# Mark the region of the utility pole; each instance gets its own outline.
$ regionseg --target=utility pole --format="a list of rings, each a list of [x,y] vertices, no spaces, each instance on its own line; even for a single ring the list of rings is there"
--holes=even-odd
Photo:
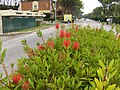
[[[57,13],[56,4],[57,0],[52,0],[56,3],[54,4],[55,8],[55,16],[54,14],[55,18],[55,22],[56,21]]]
[[[56,1],[58,0],[55,0],[55,22],[56,20]]]

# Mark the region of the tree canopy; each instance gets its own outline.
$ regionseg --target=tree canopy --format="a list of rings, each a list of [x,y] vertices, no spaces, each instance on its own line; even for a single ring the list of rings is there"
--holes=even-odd
[[[104,15],[108,16],[111,15],[111,16],[116,15],[120,15],[120,0],[98,0],[102,5],[103,9],[102,10]]]
[[[76,16],[79,16],[81,12],[81,10],[83,7],[82,1],[78,0],[57,0],[57,4],[56,2],[57,6],[56,4],[58,10],[58,8],[59,4],[62,8],[61,13],[62,15],[67,14],[72,14]],[[54,11],[54,8],[53,9]]]

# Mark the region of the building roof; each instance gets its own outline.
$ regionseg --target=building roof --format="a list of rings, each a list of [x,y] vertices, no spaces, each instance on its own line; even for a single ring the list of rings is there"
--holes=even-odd
[[[42,13],[38,12],[25,11],[11,10],[0,10],[0,16],[30,16],[41,17],[45,17],[46,15]]]

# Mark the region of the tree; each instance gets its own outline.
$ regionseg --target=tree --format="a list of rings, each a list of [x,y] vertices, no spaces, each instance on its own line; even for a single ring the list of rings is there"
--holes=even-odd
[[[81,13],[82,13],[81,8],[83,8],[83,6],[82,1],[78,0],[57,0],[56,4],[57,16],[58,14],[60,19],[60,15],[62,18],[64,14],[72,14],[74,16],[79,17]],[[52,1],[51,5],[52,7],[52,11],[55,12],[55,9],[54,4],[55,4],[54,0],[50,0]]]
[[[93,13],[94,15],[99,17],[102,13],[103,8],[101,7],[96,7],[93,11]]]
[[[77,13],[77,15],[81,13],[81,9],[83,6],[82,1],[78,0],[60,0],[60,4],[62,7],[62,14],[66,14],[64,13],[76,15]]]
[[[110,8],[110,9],[112,16],[119,16],[120,14],[120,2],[116,4],[113,4]]]
[[[120,1],[118,0],[97,0],[102,4],[103,10],[103,14],[107,16],[112,15],[110,14],[114,11],[112,6],[117,5]],[[112,7],[112,8],[111,9],[111,7]],[[115,8],[115,7],[114,6],[114,8]],[[112,10],[113,10],[113,11],[112,12]]]

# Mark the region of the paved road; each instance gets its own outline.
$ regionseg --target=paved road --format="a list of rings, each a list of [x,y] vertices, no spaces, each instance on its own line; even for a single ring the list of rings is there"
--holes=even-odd
[[[81,20],[74,22],[83,26],[85,26],[89,25],[94,28],[95,27],[96,27],[100,28],[102,24],[101,22],[95,21],[90,19],[86,19],[86,21],[83,20],[85,19],[79,19]],[[109,31],[112,27],[113,26],[107,25],[106,24],[102,27],[107,31]],[[116,36],[116,29],[114,28],[113,30]]]
[[[36,34],[36,32],[33,32],[33,33],[25,35],[19,36],[19,35],[11,37],[12,36],[7,37],[3,37],[2,40],[3,40],[2,49],[5,49],[6,47],[7,51],[6,56],[4,62],[5,60],[5,64],[9,73],[11,72],[10,63],[15,63],[15,68],[17,63],[17,59],[18,59],[22,57],[26,56],[26,55],[23,50],[23,45],[22,47],[21,40],[22,40],[26,39],[28,43],[32,48],[35,47],[37,42],[43,43],[41,42],[44,42],[40,39],[42,38],[39,38]],[[46,38],[51,37],[51,33],[55,34],[55,27],[51,27],[51,28],[43,30],[42,30],[44,37],[44,39],[48,39]],[[2,65],[0,65],[0,73],[3,73]],[[3,75],[4,77],[4,74]]]
[[[16,67],[17,61],[19,58],[26,56],[26,54],[24,54],[23,47],[21,44],[21,40],[26,39],[28,43],[32,48],[35,47],[37,42],[43,43],[42,42],[42,41],[36,34],[36,32],[33,32],[33,33],[21,35],[14,36],[4,37],[2,38],[3,42],[2,47],[3,45],[3,49],[5,49],[6,47],[7,51],[6,56],[4,62],[5,60],[5,64],[9,73],[11,72],[10,65],[10,63],[15,63],[15,67]],[[85,21],[83,20],[85,19],[81,19],[77,21],[74,22],[83,26],[87,26],[88,24],[93,27],[96,27],[100,28],[101,24],[101,23],[88,19]],[[51,36],[51,32],[52,33],[55,35],[55,27],[51,27],[51,28],[43,30],[42,30],[44,37],[44,39],[46,39]],[[111,26],[105,25],[104,27],[106,30],[110,30],[111,28]],[[2,67],[0,64],[0,73],[3,73],[3,68]],[[68,27],[67,23],[66,26],[67,27]],[[3,74],[3,78],[5,75]]]
[[[89,26],[93,27],[97,27],[100,28],[102,24],[101,22],[100,24],[100,22],[89,19],[85,19],[87,20],[85,22],[84,19],[81,19],[78,21],[75,22],[83,26],[91,25]],[[104,25],[104,29],[108,31],[112,28],[112,26],[106,25]]]

